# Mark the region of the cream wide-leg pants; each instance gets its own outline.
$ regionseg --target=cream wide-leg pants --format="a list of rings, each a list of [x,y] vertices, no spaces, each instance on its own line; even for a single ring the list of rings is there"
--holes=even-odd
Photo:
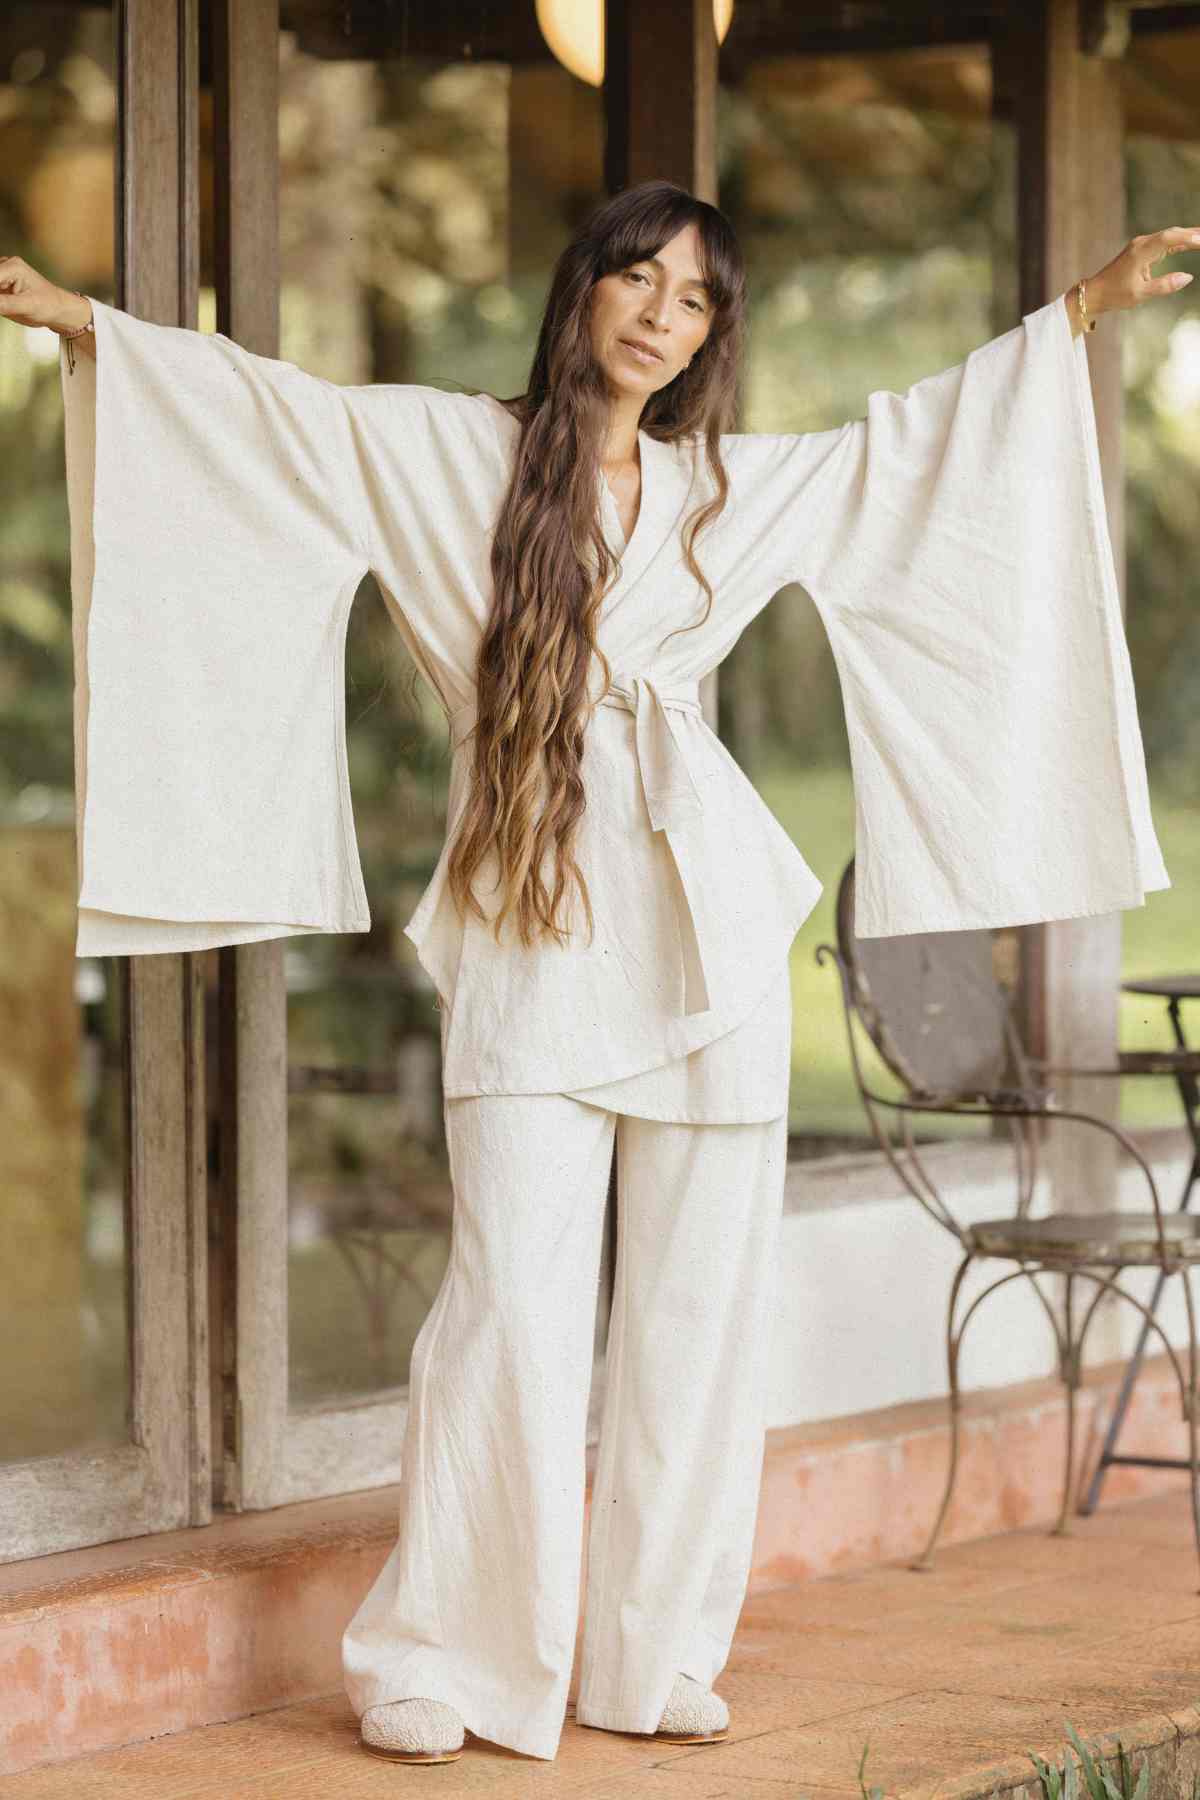
[[[560,1741],[577,1636],[585,1494],[585,1440],[604,1218],[615,1130],[618,1135],[618,1237],[603,1416],[592,1498],[577,1719],[585,1723],[652,1734],[679,1670],[709,1685],[725,1664],[747,1587],[762,1471],[766,1385],[786,1152],[787,1113],[765,1123],[683,1124],[631,1116],[558,1094],[452,1098],[445,1105],[454,1204],[450,1256],[442,1284],[413,1347],[398,1540],[343,1636],[344,1685],[357,1716],[374,1704],[420,1695],[450,1702],[473,1734],[533,1756],[553,1760]]]

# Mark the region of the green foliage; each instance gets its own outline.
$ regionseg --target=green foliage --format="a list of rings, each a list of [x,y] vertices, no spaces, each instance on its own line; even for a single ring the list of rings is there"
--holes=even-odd
[[[868,1791],[863,1780],[863,1774],[869,1749],[869,1739],[864,1745],[863,1751],[858,1770],[858,1775],[860,1790],[865,1800],[883,1800],[884,1790],[877,1786],[872,1788]]]
[[[1134,1786],[1131,1759],[1118,1739],[1118,1781],[1114,1781],[1106,1765],[1091,1753],[1069,1722],[1067,1732],[1082,1765],[1088,1800],[1145,1800],[1149,1788],[1150,1767],[1148,1757],[1144,1757]],[[1031,1752],[1027,1752],[1038,1773],[1046,1800],[1079,1800],[1078,1766],[1067,1754],[1061,1771]]]
[[[1118,1738],[1116,1779],[1105,1762],[1085,1745],[1069,1721],[1065,1729],[1078,1757],[1078,1762],[1072,1760],[1069,1751],[1065,1754],[1062,1769],[1050,1764],[1033,1752],[1026,1752],[1036,1768],[1045,1800],[1145,1800],[1149,1790],[1150,1765],[1148,1756],[1143,1756],[1135,1781],[1132,1758]],[[869,1740],[864,1746],[858,1770],[860,1790],[865,1800],[883,1800],[884,1790],[875,1786],[868,1792],[862,1778],[869,1749]],[[1198,1775],[1193,1784],[1192,1800],[1200,1800],[1200,1779]],[[1084,1776],[1082,1794],[1079,1779],[1080,1765]]]

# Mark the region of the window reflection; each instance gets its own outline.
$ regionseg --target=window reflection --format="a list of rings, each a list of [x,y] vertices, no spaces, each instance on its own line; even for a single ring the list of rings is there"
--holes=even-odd
[[[72,731],[73,664],[58,338],[53,333],[0,325],[0,778],[0,1240],[4,1247],[4,1287],[0,1318],[0,1461],[15,1462],[128,1438],[126,1142],[122,965],[111,959],[75,959],[76,897]],[[5,11],[0,79],[0,243],[57,283],[108,298],[112,292],[114,82],[111,14],[90,8],[16,6]]]
[[[346,727],[355,822],[373,920],[371,933],[288,942],[290,1396],[293,1406],[383,1391],[406,1384],[412,1344],[438,1289],[449,1253],[452,1198],[443,1132],[439,1015],[434,994],[403,930],[431,876],[445,836],[449,760],[444,715],[409,659],[372,578],[366,578],[352,608],[346,651]],[[282,356],[332,381],[436,383],[513,394],[524,387],[551,267],[576,212],[601,197],[600,97],[555,66],[525,70],[485,63],[438,64],[415,57],[339,63],[307,57],[287,32],[281,37]]]
[[[742,423],[748,431],[799,432],[827,429],[864,414],[866,397],[875,388],[902,391],[919,378],[952,365],[994,333],[992,263],[1013,257],[1011,132],[992,124],[990,58],[982,45],[859,56],[761,58],[721,100],[722,204],[733,219],[749,264],[750,316]],[[792,953],[794,1054],[790,1101],[792,1154],[819,1155],[869,1142],[869,1134],[851,1074],[835,969],[815,964],[815,946],[835,939],[834,908],[839,878],[854,849],[854,808],[848,747],[836,669],[816,609],[801,587],[791,587],[765,607],[722,666],[719,691],[721,733],[824,885],[823,897],[798,934]],[[930,1120],[922,1136],[985,1135],[985,1122]],[[872,1053],[867,1061],[878,1091],[896,1094],[897,1082]]]

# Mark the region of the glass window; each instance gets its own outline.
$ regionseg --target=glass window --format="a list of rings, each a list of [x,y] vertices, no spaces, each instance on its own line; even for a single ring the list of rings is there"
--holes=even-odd
[[[525,68],[482,62],[442,64],[415,57],[335,62],[308,56],[288,32],[281,35],[282,356],[338,382],[420,382],[519,393],[526,382],[550,271],[575,215],[601,196],[600,96],[554,64]],[[373,578],[366,579],[353,607],[347,643],[347,732],[355,821],[374,924],[371,933],[288,942],[290,1398],[293,1406],[386,1390],[406,1383],[412,1345],[437,1291],[448,1257],[452,1201],[442,1121],[439,1012],[404,927],[433,871],[445,834],[449,764],[444,717],[393,628]]]
[[[859,56],[763,58],[721,99],[721,204],[733,219],[748,260],[751,323],[742,413],[745,430],[783,432],[821,430],[864,415],[867,394],[876,389],[902,390],[924,376],[951,366],[1014,319],[994,325],[993,260],[1011,259],[1011,146],[991,120],[991,64],[985,47],[954,47]],[[825,887],[793,947],[794,1057],[790,1107],[793,1154],[821,1154],[865,1142],[869,1132],[851,1074],[836,971],[813,957],[818,943],[835,941],[834,906],[840,876],[854,849],[854,807],[846,732],[835,665],[817,611],[804,590],[786,589],[759,615],[722,666],[719,691],[721,733]],[[929,1119],[921,1137],[984,1134],[985,1121]],[[881,1093],[896,1094],[899,1087],[872,1053],[867,1063]]]
[[[3,1303],[0,1307],[0,1462],[17,1462],[129,1439],[127,1171],[122,965],[111,959],[76,961],[72,634],[58,337],[0,322],[0,1241],[4,1246]],[[6,18],[0,84],[0,243],[57,284],[111,298],[115,94],[111,16],[92,8],[16,7]]]

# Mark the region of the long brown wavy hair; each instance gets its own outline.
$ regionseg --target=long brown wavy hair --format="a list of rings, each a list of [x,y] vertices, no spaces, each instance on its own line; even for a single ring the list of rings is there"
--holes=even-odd
[[[526,393],[505,403],[520,424],[512,478],[495,526],[491,555],[494,600],[478,656],[473,775],[446,871],[456,906],[487,918],[472,889],[473,875],[494,846],[503,900],[493,927],[498,942],[505,918],[515,913],[522,945],[549,934],[561,945],[566,935],[557,911],[571,881],[577,884],[592,934],[592,904],[572,847],[586,802],[582,771],[586,727],[596,702],[588,702],[588,677],[593,651],[602,659],[606,689],[612,670],[595,640],[599,608],[619,565],[605,542],[597,500],[611,402],[605,374],[592,352],[589,327],[592,289],[599,280],[654,255],[689,223],[697,227],[702,275],[713,301],[709,332],[687,368],[645,402],[639,428],[664,443],[702,435],[715,494],[688,518],[682,532],[686,564],[705,594],[707,618],[713,592],[694,555],[695,537],[723,510],[729,491],[718,440],[734,424],[745,309],[745,268],[732,226],[719,210],[668,181],[647,181],[622,192],[595,210],[564,249],[554,269]],[[543,863],[554,852],[553,887],[544,880]]]

